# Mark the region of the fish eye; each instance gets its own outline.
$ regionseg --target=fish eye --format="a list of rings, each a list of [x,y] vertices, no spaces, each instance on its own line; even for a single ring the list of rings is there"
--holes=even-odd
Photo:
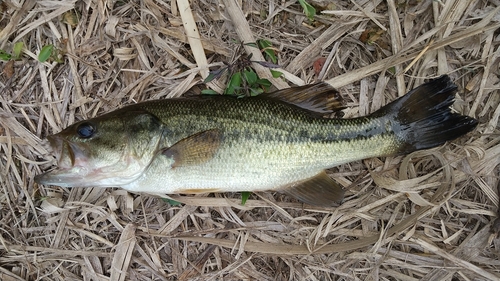
[[[76,130],[79,137],[84,138],[89,138],[93,136],[95,134],[96,130],[93,124],[86,122],[81,124],[77,127],[77,130]]]

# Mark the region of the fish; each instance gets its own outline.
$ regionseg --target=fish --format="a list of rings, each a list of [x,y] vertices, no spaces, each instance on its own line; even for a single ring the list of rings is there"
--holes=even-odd
[[[39,184],[67,187],[119,187],[132,192],[156,194],[194,194],[215,192],[264,191],[281,191],[307,204],[328,207],[338,206],[344,198],[344,188],[326,174],[326,169],[357,160],[408,154],[414,151],[440,146],[473,130],[478,123],[476,119],[451,111],[458,88],[446,74],[419,86],[369,115],[353,118],[331,117],[345,108],[340,93],[328,84],[323,82],[266,93],[253,97],[240,98],[226,95],[198,95],[136,103],[94,118],[78,122],[47,138],[54,152],[57,164],[55,168],[35,177],[35,181]]]

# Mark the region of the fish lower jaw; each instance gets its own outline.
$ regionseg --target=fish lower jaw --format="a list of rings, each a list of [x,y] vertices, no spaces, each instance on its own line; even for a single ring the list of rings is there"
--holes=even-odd
[[[35,181],[40,184],[49,185],[54,185],[64,187],[78,187],[82,185],[78,184],[85,182],[85,179],[88,172],[85,168],[79,167],[73,167],[68,169],[59,167],[55,169],[40,175],[36,176]]]
[[[137,180],[141,175],[141,173],[119,172],[112,174],[103,172],[99,169],[95,170],[89,170],[84,167],[74,166],[69,169],[61,169],[59,168],[37,176],[35,180],[40,184],[48,185],[52,185],[64,187],[121,187]]]

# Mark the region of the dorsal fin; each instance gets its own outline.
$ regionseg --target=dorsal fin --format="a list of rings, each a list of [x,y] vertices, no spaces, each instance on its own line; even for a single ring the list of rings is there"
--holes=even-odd
[[[332,179],[323,171],[322,172],[311,178],[294,183],[287,187],[286,187],[279,190],[307,204],[315,206],[329,207],[338,206],[344,198],[344,189],[336,182]]]
[[[330,85],[324,82],[313,84],[279,90],[274,92],[261,94],[262,97],[276,99],[287,103],[292,104],[307,110],[322,114],[328,114],[340,111],[345,108],[343,99],[337,90]]]

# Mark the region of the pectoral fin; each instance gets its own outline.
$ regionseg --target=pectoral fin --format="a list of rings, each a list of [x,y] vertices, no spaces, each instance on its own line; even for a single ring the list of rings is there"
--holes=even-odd
[[[338,183],[332,180],[324,171],[313,177],[300,182],[295,183],[281,190],[282,191],[287,194],[294,197],[303,202],[310,205],[326,207],[338,206],[344,198],[344,190]]]
[[[172,168],[183,166],[198,165],[208,161],[213,158],[213,157],[219,148],[222,136],[220,130],[216,129],[212,129],[195,134],[179,141],[170,147],[163,149],[160,153],[165,156],[173,159],[174,161]]]

